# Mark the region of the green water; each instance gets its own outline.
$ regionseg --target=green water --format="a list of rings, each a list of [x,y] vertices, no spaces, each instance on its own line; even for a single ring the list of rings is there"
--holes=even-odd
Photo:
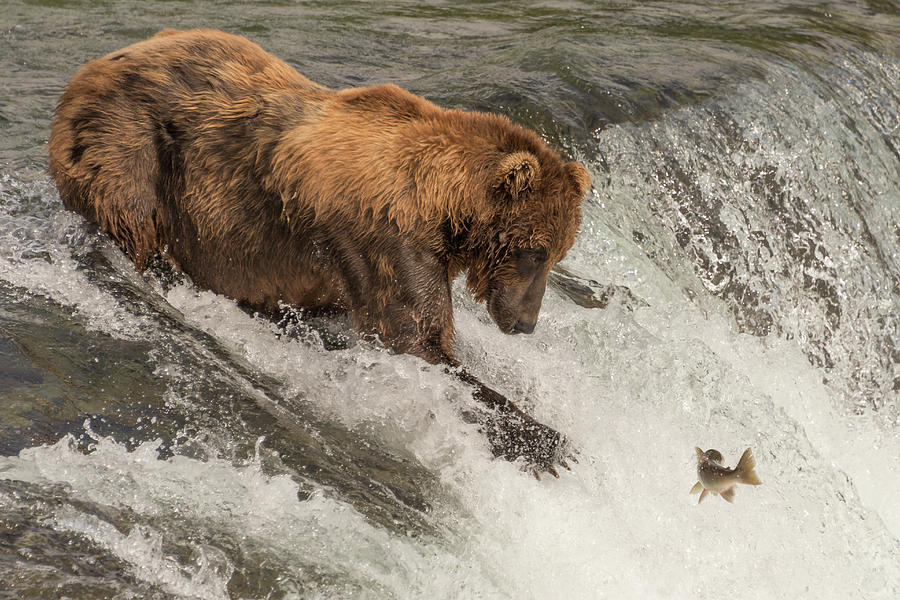
[[[328,86],[343,87],[393,82],[442,105],[502,112],[535,127],[560,144],[586,146],[588,140],[609,123],[652,118],[667,108],[702,99],[735,82],[764,74],[767,62],[779,59],[815,62],[860,47],[882,50],[895,47],[898,26],[895,2],[546,2],[528,6],[519,2],[28,2],[8,0],[0,10],[0,121],[3,133],[0,160],[14,167],[43,167],[48,116],[63,85],[85,61],[148,37],[162,28],[210,27],[244,35],[287,61],[309,77]]]

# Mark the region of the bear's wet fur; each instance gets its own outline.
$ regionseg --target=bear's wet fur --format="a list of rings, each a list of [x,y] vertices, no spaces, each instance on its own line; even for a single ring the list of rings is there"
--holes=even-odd
[[[360,332],[376,334],[391,349],[454,367],[451,279],[466,270],[468,287],[504,333],[531,332],[536,322],[549,270],[571,247],[580,222],[581,204],[591,180],[582,164],[565,162],[536,135],[498,115],[442,109],[392,84],[335,91],[315,83],[244,38],[212,30],[169,31],[87,63],[69,83],[59,103],[50,138],[50,170],[65,205],[102,227],[143,272],[151,258],[161,254],[190,276],[196,284],[234,298],[247,307],[274,314],[282,303],[315,311],[347,311]],[[521,413],[513,404],[462,370],[453,371],[476,386],[476,397],[499,412],[485,423],[495,453],[513,459],[519,456],[552,472],[562,437]]]

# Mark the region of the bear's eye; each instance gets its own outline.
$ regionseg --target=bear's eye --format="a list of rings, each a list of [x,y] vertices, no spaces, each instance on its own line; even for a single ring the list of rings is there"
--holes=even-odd
[[[515,262],[517,269],[524,277],[532,274],[546,262],[548,254],[544,249],[519,249],[514,252]]]

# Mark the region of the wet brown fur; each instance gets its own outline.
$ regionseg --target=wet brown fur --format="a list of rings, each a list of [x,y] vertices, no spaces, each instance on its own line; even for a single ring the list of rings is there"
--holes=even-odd
[[[303,308],[348,311],[360,331],[378,333],[387,346],[431,361],[454,364],[450,281],[465,269],[469,288],[503,331],[530,331],[536,320],[549,270],[571,247],[580,221],[581,201],[591,181],[582,165],[564,162],[535,135],[501,116],[442,109],[391,84],[334,91],[318,85],[244,38],[210,30],[168,31],[86,64],[68,85],[58,105],[50,142],[50,169],[66,207],[96,223],[114,239],[142,271],[158,252],[178,265],[198,283],[262,311],[276,312],[280,302]]]

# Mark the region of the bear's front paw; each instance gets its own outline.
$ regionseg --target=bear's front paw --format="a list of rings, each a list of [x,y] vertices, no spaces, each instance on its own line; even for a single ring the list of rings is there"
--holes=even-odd
[[[565,437],[557,431],[536,421],[522,412],[495,415],[484,426],[494,455],[512,461],[522,458],[528,463],[538,480],[542,471],[560,477],[555,467],[559,465],[569,469],[566,459],[577,462]]]

